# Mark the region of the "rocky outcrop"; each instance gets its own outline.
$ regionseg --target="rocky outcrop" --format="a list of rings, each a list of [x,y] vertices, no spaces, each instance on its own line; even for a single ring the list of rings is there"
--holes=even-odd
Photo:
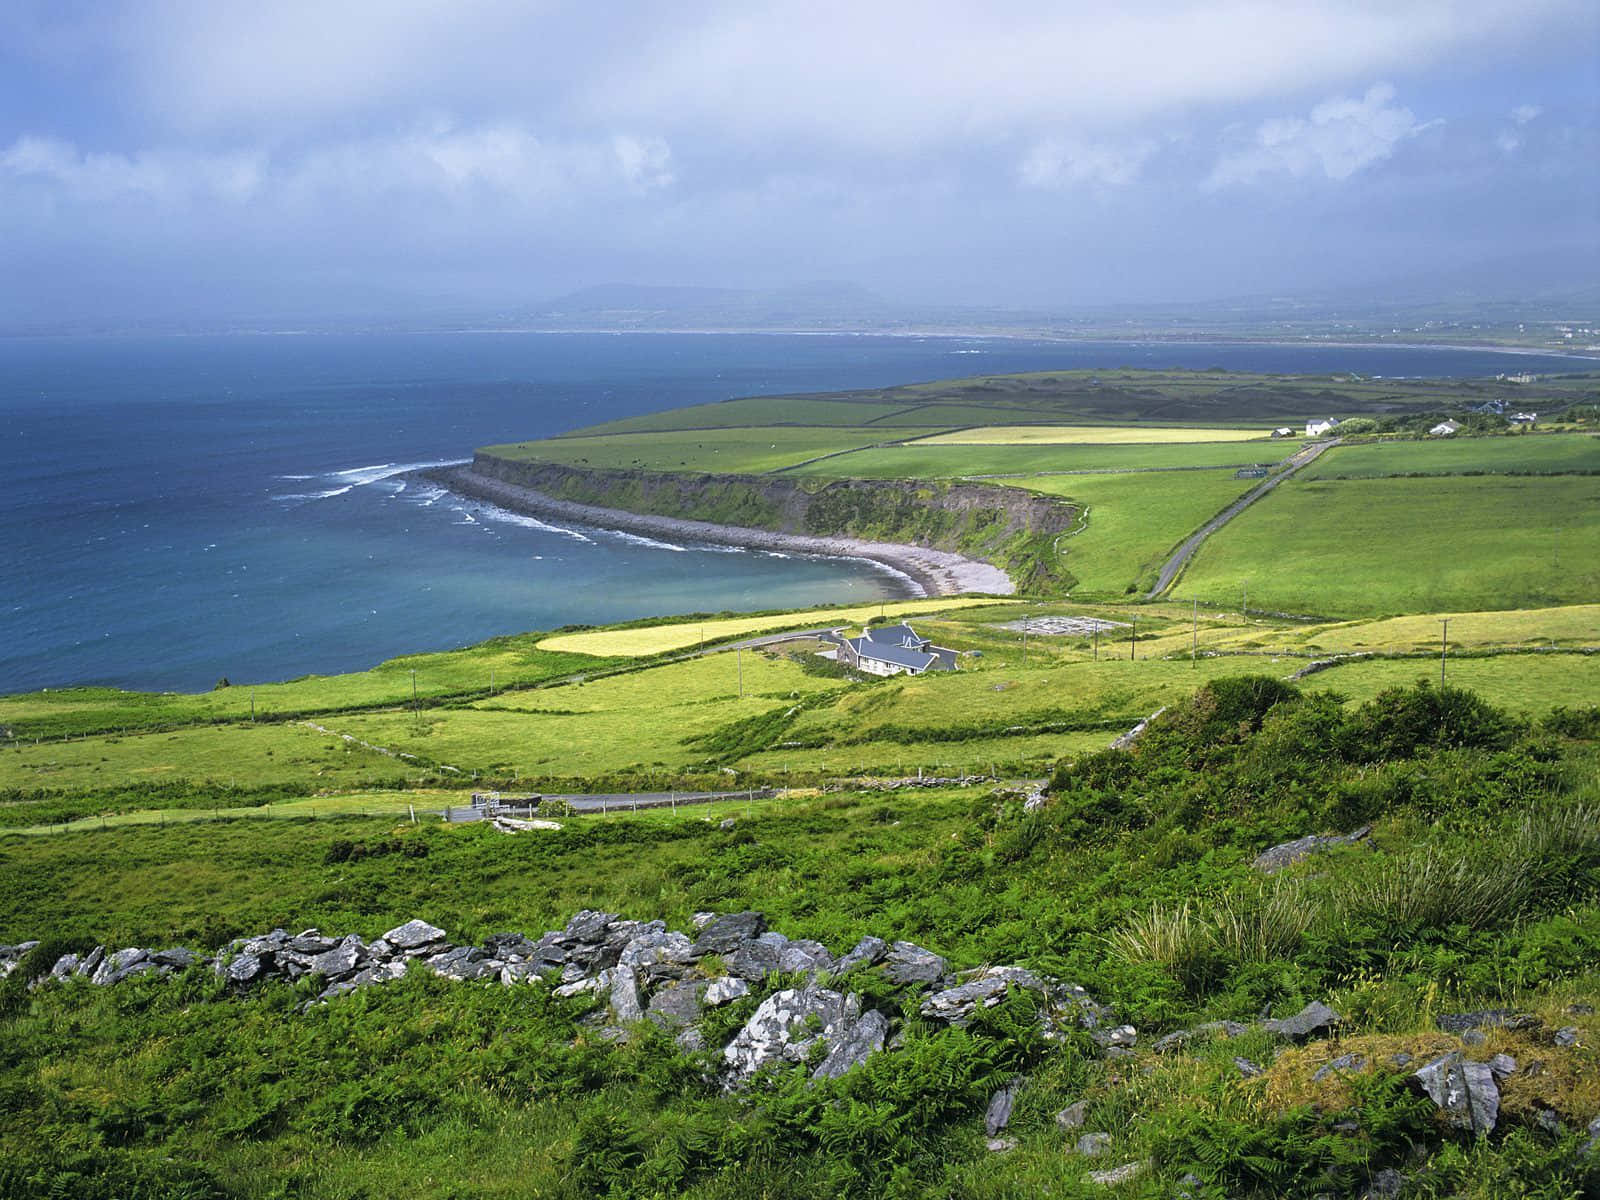
[[[1255,868],[1265,873],[1274,874],[1314,854],[1339,846],[1354,844],[1364,840],[1370,835],[1371,826],[1367,825],[1344,835],[1310,835],[1274,846],[1262,852],[1254,861]]]

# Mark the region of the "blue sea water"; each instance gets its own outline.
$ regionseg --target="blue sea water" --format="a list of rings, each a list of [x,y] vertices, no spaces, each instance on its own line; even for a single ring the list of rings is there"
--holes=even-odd
[[[84,683],[179,690],[361,668],[399,653],[464,645],[497,634],[666,613],[872,599],[896,593],[900,581],[867,563],[680,545],[534,521],[399,478],[405,468],[468,458],[477,445],[546,435],[608,419],[743,395],[840,389],[989,372],[1142,365],[1440,376],[1576,368],[1574,363],[1476,351],[1338,347],[1144,345],[844,336],[684,335],[404,334],[0,340],[0,693]]]

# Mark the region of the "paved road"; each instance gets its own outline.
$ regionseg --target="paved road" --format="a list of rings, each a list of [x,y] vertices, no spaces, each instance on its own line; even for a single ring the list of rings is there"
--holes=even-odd
[[[1292,457],[1284,469],[1247,493],[1185,540],[1162,568],[1155,585],[1147,595],[1147,599],[1155,599],[1167,589],[1201,545],[1208,537],[1296,472],[1339,443],[1339,437],[1311,445]]]
[[[708,803],[727,800],[767,799],[776,794],[774,790],[757,788],[732,791],[702,792],[665,792],[589,794],[544,794],[545,799],[565,801],[580,812],[630,811],[644,809]],[[449,808],[450,821],[459,823],[483,819],[483,810],[466,805]]]

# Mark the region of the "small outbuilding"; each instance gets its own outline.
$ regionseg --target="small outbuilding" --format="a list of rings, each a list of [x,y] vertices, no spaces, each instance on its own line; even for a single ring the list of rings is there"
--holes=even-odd
[[[1274,439],[1282,439],[1294,437],[1294,430],[1290,427],[1277,427],[1270,436]]]
[[[1433,437],[1446,437],[1453,436],[1461,427],[1459,423],[1453,420],[1445,420],[1429,429],[1428,434]]]

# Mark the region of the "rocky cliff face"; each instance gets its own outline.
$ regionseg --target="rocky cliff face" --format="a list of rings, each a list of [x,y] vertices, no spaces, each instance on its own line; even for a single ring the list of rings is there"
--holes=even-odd
[[[474,473],[567,501],[660,516],[729,524],[793,534],[849,537],[930,547],[988,560],[1007,570],[1021,587],[1033,590],[1059,588],[1070,583],[1053,550],[1054,537],[1071,527],[1076,509],[1068,502],[1015,488],[959,483],[886,480],[812,480],[778,476],[685,474],[591,468],[504,459],[480,452],[473,462]]]

